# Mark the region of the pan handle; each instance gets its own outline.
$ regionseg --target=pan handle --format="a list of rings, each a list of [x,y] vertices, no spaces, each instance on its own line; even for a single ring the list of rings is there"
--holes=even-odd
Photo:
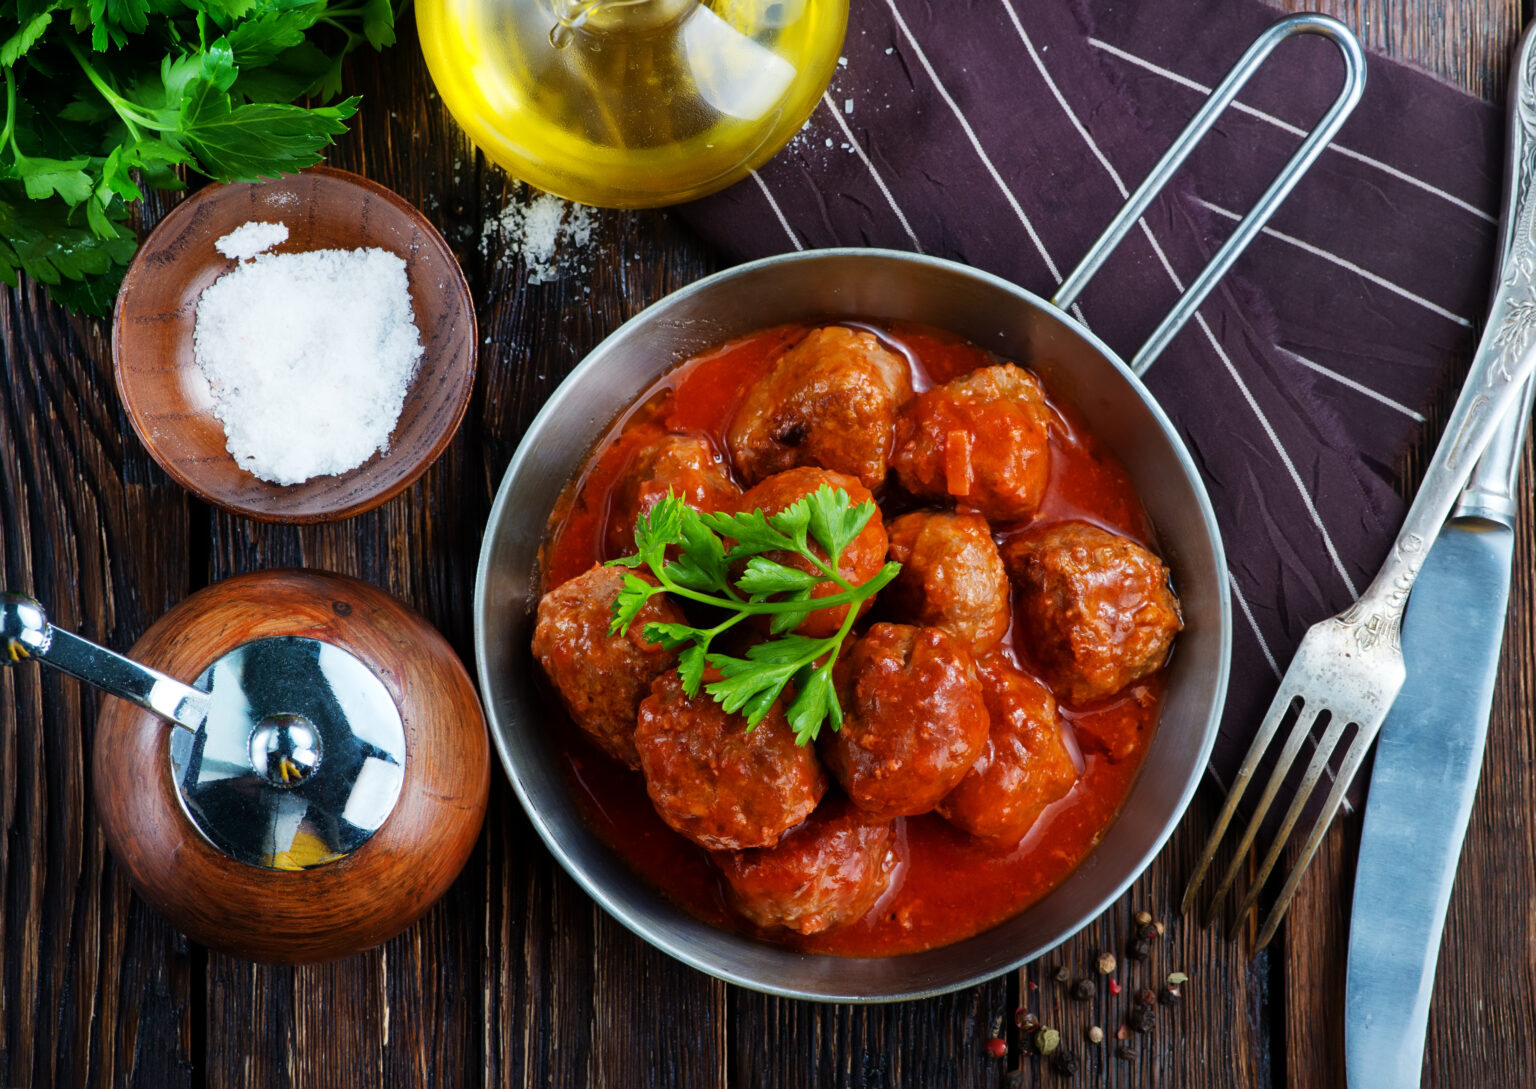
[[[1328,144],[1362,96],[1366,77],[1365,55],[1356,37],[1345,24],[1327,15],[1307,13],[1279,20],[1258,37],[1221,83],[1058,290],[1052,302],[1063,310],[1069,309],[1111,253],[1143,215],[1146,208],[1278,43],[1297,34],[1315,34],[1328,39],[1339,49],[1345,63],[1345,82],[1336,100],[1226,242],[1131,360],[1131,369],[1139,375],[1146,370],[1202,302]]]

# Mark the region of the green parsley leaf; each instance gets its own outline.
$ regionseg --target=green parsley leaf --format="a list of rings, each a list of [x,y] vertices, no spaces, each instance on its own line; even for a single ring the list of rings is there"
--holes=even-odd
[[[787,592],[808,591],[820,581],[817,576],[773,561],[761,556],[753,556],[748,562],[745,572],[736,583],[740,589],[755,597]]]
[[[636,522],[636,554],[609,562],[617,567],[648,568],[658,581],[655,585],[629,574],[614,606],[613,634],[626,630],[646,600],[659,593],[719,609],[726,617],[712,627],[653,623],[646,626],[647,637],[680,652],[678,670],[689,697],[698,694],[706,664],[720,674],[702,688],[730,714],[742,713],[751,728],[759,724],[792,683],[796,693],[786,713],[800,745],[812,742],[824,722],[839,730],[844,719],[832,682],[832,669],[864,602],[890,582],[901,566],[888,562],[873,579],[852,588],[839,577],[831,594],[813,599],[814,588],[828,582],[825,572],[838,570],[843,551],[876,513],[872,502],[853,505],[846,493],[823,487],[770,517],[763,512],[696,512],[671,493]],[[749,646],[743,658],[710,651],[715,637],[750,616],[767,616],[771,637]],[[812,611],[846,606],[844,621],[835,635],[819,639],[794,632]],[[786,554],[802,558],[818,575],[781,561]]]

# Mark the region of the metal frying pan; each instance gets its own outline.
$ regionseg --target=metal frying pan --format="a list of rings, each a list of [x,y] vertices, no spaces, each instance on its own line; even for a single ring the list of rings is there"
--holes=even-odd
[[[1057,945],[1092,920],[1142,872],[1168,837],[1192,796],[1214,743],[1230,660],[1230,611],[1224,555],[1208,496],[1185,447],[1136,374],[1166,345],[1340,126],[1364,88],[1364,55],[1348,28],[1326,16],[1304,15],[1280,21],[1257,40],[1051,301],[963,264],[903,252],[859,249],[809,251],[757,261],[706,278],[663,299],[622,326],[587,356],[550,399],[526,433],[504,479],[491,513],[477,574],[475,613],[477,666],[493,739],[525,811],[556,858],[601,905],[647,941],[700,970],[754,989],[793,997],[855,1002],[911,998],[954,990],[997,975]],[[795,320],[910,320],[941,327],[1035,368],[1055,395],[1069,399],[1127,467],[1147,508],[1182,601],[1187,626],[1176,645],[1161,722],[1124,807],[1093,852],[1065,882],[1036,904],[989,931],[941,949],[896,957],[859,959],[803,954],[713,928],[682,911],[642,880],[584,824],[547,737],[553,710],[537,692],[530,642],[539,589],[537,554],[558,497],[612,421],[672,366],[708,347],[762,328]],[[1276,43],[1301,32],[1333,40],[1346,60],[1346,85],[1332,108],[1240,227],[1128,366],[1066,311],[1111,250],[1135,224],[1155,194]]]

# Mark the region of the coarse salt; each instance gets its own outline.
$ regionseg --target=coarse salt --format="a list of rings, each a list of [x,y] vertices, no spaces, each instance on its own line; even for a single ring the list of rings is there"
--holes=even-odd
[[[232,259],[244,261],[287,240],[289,231],[286,225],[280,222],[250,221],[218,239],[215,244],[219,252]]]
[[[242,468],[267,481],[285,485],[353,469],[387,446],[423,349],[413,318],[404,259],[380,248],[257,255],[214,281],[199,297],[194,330],[195,358],[212,391],[215,413],[225,428],[228,450]]]

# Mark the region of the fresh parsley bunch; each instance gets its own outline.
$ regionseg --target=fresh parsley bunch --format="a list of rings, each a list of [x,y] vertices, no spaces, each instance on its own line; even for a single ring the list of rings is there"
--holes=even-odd
[[[142,199],[143,187],[181,189],[176,167],[188,167],[220,181],[255,181],[312,166],[356,110],[358,98],[308,109],[291,103],[309,95],[326,101],[340,92],[342,58],[365,40],[377,49],[394,42],[394,13],[389,0],[18,0],[0,3],[0,64],[5,90],[4,124],[0,131],[0,279],[15,287],[19,270],[47,285],[52,297],[75,310],[106,314],[137,243],[128,222],[130,202]]]
[[[657,585],[630,573],[615,602],[611,633],[627,632],[648,599],[662,592],[723,610],[724,618],[710,628],[651,622],[644,629],[645,639],[680,651],[677,669],[690,699],[700,690],[706,665],[719,671],[721,678],[702,686],[729,713],[743,712],[752,727],[765,717],[788,683],[793,682],[796,694],[785,714],[801,745],[815,739],[824,720],[839,730],[843,716],[832,680],[833,665],[858,616],[861,605],[897,576],[902,565],[890,561],[870,580],[856,587],[839,572],[842,554],[877,512],[873,501],[854,505],[845,491],[824,485],[778,513],[699,513],[671,493],[636,522],[636,554],[610,563],[634,569],[649,568]],[[750,616],[769,615],[771,638],[750,646],[744,659],[711,651],[712,640]],[[839,631],[828,639],[789,634],[815,609],[850,606]],[[767,552],[791,553],[809,562],[816,574],[769,559]],[[812,599],[812,589],[828,579],[839,587],[838,592]]]

